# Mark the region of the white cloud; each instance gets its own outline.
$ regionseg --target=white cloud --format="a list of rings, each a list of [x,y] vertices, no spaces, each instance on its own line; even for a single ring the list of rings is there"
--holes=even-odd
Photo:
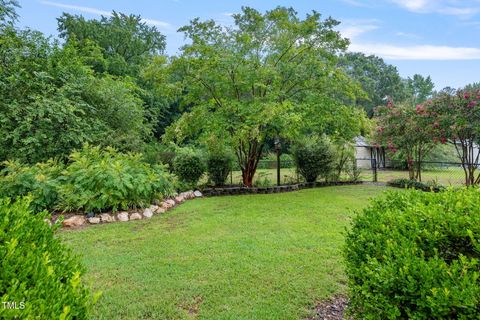
[[[360,7],[369,7],[371,6],[367,3],[360,0],[340,0],[343,2],[350,5]]]
[[[386,59],[397,60],[480,60],[480,48],[458,47],[426,45],[408,46],[400,46],[377,43],[352,43],[349,48],[350,51],[355,51],[362,52],[366,54],[374,54]]]
[[[476,6],[468,6],[470,5],[465,6],[465,1],[463,2],[463,6],[459,6],[460,1],[450,0],[390,0],[390,2],[394,3],[401,7],[413,12],[420,13],[436,13],[446,15],[451,15],[456,16],[460,18],[470,18],[480,12],[480,8]]]
[[[55,2],[47,1],[41,1],[39,2],[45,5],[57,7],[65,9],[70,9],[76,11],[94,14],[97,15],[110,16],[111,12],[88,7],[72,5],[69,5]]]
[[[367,19],[363,20],[359,19],[358,20],[352,19],[344,19],[338,27],[338,29],[343,37],[349,38],[351,40],[357,38],[363,34],[370,32],[379,28],[378,23],[379,21],[375,19]]]
[[[80,12],[88,13],[97,15],[106,16],[110,16],[113,14],[109,11],[101,10],[100,9],[82,6],[72,5],[55,2],[49,1],[43,1],[43,0],[39,2],[48,6],[60,7],[58,8],[68,9]],[[152,19],[148,19],[142,18],[142,21],[149,25],[156,26],[163,29],[170,29],[173,27],[170,23],[158,20]]]
[[[416,12],[425,10],[431,5],[431,1],[427,0],[391,0],[395,3],[411,11],[415,11]]]
[[[422,37],[419,35],[414,33],[402,32],[400,31],[395,33],[396,36],[401,37],[413,39],[419,39]]]

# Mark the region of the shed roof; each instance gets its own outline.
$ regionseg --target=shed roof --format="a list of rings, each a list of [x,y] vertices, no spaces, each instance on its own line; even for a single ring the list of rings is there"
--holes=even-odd
[[[355,146],[358,147],[374,147],[370,144],[369,144],[365,137],[362,136],[358,136],[354,138]]]

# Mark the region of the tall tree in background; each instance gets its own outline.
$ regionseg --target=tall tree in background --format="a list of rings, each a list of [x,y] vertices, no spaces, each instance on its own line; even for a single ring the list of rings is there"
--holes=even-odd
[[[368,99],[360,99],[356,102],[363,107],[369,116],[373,116],[375,106],[385,105],[385,96],[396,102],[402,102],[405,98],[405,86],[395,66],[385,63],[383,59],[373,55],[366,56],[365,54],[356,52],[352,53],[349,52],[342,55],[339,61],[339,66],[341,66],[349,76],[360,83],[362,88],[367,93]]]
[[[145,121],[153,126],[155,136],[159,138],[167,125],[171,123],[172,114],[176,114],[177,105],[175,100],[165,98],[153,83],[163,76],[153,74],[152,70],[163,72],[165,60],[163,56],[166,44],[164,35],[160,33],[155,26],[148,26],[138,15],[127,15],[113,11],[111,16],[103,17],[99,20],[88,20],[81,16],[64,13],[58,20],[58,29],[61,37],[71,44],[76,46],[81,53],[88,58],[85,63],[90,65],[98,73],[124,77],[128,76],[133,78],[137,85],[142,89],[138,92],[145,106]]]
[[[15,22],[17,20],[18,16],[15,9],[20,7],[18,1],[16,0],[0,0],[0,27],[3,27],[8,24],[11,23]]]
[[[411,101],[412,105],[420,104],[424,102],[428,99],[432,97],[434,85],[432,81],[430,76],[424,77],[416,73],[412,78],[408,77],[406,82],[408,97]]]
[[[334,135],[355,135],[360,131],[357,125],[362,117],[362,112],[341,103],[347,97],[354,101],[354,92],[359,88],[352,85],[351,81],[337,66],[337,54],[348,46],[348,40],[344,39],[333,28],[339,23],[332,19],[321,20],[320,13],[314,12],[301,21],[294,10],[280,7],[263,14],[251,8],[243,7],[241,13],[233,15],[235,27],[222,27],[211,21],[202,22],[195,18],[188,26],[180,28],[192,42],[183,47],[181,56],[173,60],[172,69],[183,75],[177,84],[184,93],[183,103],[193,105],[191,111],[183,114],[179,120],[166,131],[165,139],[180,142],[188,139],[214,136],[233,146],[242,172],[243,184],[250,187],[267,138],[277,136],[292,136],[305,130]]]
[[[82,16],[72,15],[65,13],[58,19],[58,28],[60,37],[68,41],[73,40],[79,42],[81,46],[89,45],[92,41],[99,46],[104,54],[107,61],[106,71],[111,74],[121,76],[125,75],[136,76],[140,72],[142,65],[148,62],[150,57],[163,54],[165,47],[165,36],[160,33],[155,26],[148,26],[138,15],[127,15],[113,11],[110,17],[102,16],[101,20],[87,20]]]

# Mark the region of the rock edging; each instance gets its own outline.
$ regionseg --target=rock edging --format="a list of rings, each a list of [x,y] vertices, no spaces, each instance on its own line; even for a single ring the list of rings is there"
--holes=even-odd
[[[62,227],[69,228],[80,227],[86,225],[117,222],[126,222],[135,220],[150,219],[156,214],[162,214],[171,209],[185,202],[185,201],[203,196],[202,192],[198,191],[191,191],[183,192],[171,198],[164,199],[163,201],[158,201],[150,206],[139,211],[131,211],[133,212],[122,211],[114,213],[102,213],[88,218],[83,214],[77,214],[65,219],[62,223]],[[52,225],[52,221],[47,218],[49,224]]]
[[[204,196],[224,196],[233,195],[256,194],[267,194],[288,192],[297,191],[303,189],[321,187],[335,186],[346,185],[353,185],[362,184],[362,181],[345,181],[343,182],[325,182],[303,183],[288,185],[275,186],[267,187],[230,187],[206,188],[202,190]]]

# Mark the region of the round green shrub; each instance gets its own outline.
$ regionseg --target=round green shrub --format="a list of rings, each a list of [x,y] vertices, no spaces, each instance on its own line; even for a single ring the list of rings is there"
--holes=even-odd
[[[209,152],[207,160],[207,172],[210,180],[215,186],[219,186],[224,185],[232,169],[233,165],[233,158],[229,152],[223,151],[218,151],[216,152]]]
[[[308,137],[296,143],[293,147],[293,158],[294,158],[298,173],[309,183],[316,181],[319,176],[327,178],[334,168],[335,154],[332,146],[328,138],[312,136],[314,137]]]
[[[5,319],[87,319],[93,300],[86,286],[82,283],[81,279],[84,269],[80,263],[79,259],[72,255],[71,251],[55,236],[53,229],[43,220],[48,215],[44,212],[34,215],[29,207],[31,199],[25,198],[12,202],[7,198],[2,198],[0,202],[0,211],[1,215],[0,224],[0,293],[2,303],[10,303],[10,309],[2,304],[0,308],[0,318]]]
[[[414,190],[387,193],[386,197],[375,200],[354,219],[352,229],[347,233],[345,249],[346,272],[348,277],[350,301],[348,305],[355,318],[362,319],[479,319],[480,312],[480,190],[472,188],[431,193]]]
[[[174,159],[173,164],[174,168],[174,172],[180,180],[182,182],[187,184],[194,187],[205,172],[206,168],[205,163],[203,158],[199,152],[190,148],[181,148],[177,153]]]

